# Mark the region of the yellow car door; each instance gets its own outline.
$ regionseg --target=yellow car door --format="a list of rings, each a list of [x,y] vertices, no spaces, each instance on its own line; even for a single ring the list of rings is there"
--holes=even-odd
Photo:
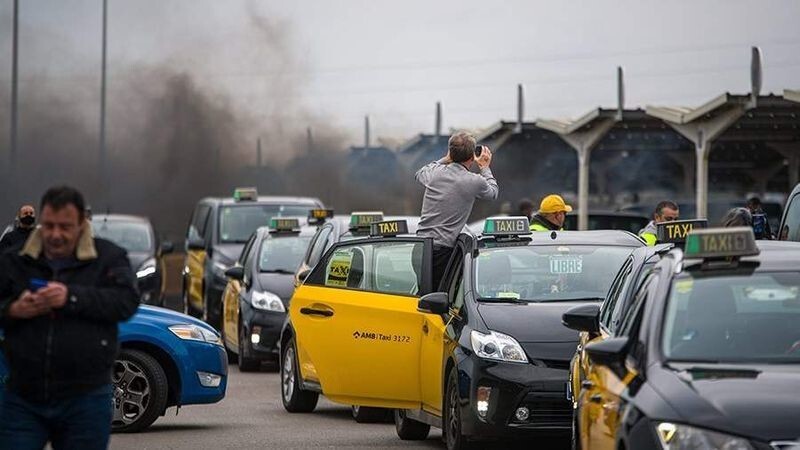
[[[430,281],[430,240],[418,238],[389,238],[352,241],[339,244],[329,251],[295,293],[290,304],[289,317],[295,333],[299,367],[303,380],[319,382],[325,396],[338,403],[389,408],[419,408],[421,403],[420,380],[420,353],[425,318],[417,310],[419,292],[427,291]]]

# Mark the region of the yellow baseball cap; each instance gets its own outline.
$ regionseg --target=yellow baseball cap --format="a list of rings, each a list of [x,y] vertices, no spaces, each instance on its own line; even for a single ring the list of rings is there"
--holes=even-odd
[[[573,209],[571,206],[566,204],[562,197],[558,195],[553,194],[547,196],[543,198],[540,204],[539,213],[571,212]]]

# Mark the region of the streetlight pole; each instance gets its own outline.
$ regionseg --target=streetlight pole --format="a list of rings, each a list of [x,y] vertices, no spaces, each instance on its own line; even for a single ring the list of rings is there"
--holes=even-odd
[[[16,168],[18,137],[17,133],[18,123],[18,30],[19,8],[19,0],[13,0],[12,48],[12,67],[11,90],[11,108],[10,137],[9,166],[12,177],[15,172]]]
[[[103,0],[102,5],[102,45],[101,70],[100,126],[99,161],[99,168],[101,180],[105,181],[106,163],[106,81],[107,37],[107,0]]]

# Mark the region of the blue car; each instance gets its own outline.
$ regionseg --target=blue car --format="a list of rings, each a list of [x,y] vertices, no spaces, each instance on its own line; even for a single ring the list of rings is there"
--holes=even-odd
[[[113,396],[114,410],[112,426],[114,431],[127,432],[138,432],[148,427],[171,406],[215,403],[224,398],[227,384],[227,358],[218,333],[205,323],[192,317],[163,308],[141,305],[133,317],[119,326],[120,352],[113,368],[112,380],[115,387]],[[0,353],[0,385],[7,378],[7,369]]]

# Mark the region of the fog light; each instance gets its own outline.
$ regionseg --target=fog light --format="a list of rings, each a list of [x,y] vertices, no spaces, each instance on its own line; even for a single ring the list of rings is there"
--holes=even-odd
[[[524,422],[528,420],[530,416],[529,415],[530,413],[528,408],[526,407],[520,407],[516,409],[515,414],[516,419],[521,422]]]
[[[488,412],[489,407],[489,403],[491,392],[492,387],[478,387],[477,392],[476,398],[477,402],[477,412],[480,417],[485,418]]]
[[[197,373],[201,385],[205,387],[217,387],[221,384],[222,376],[220,375],[199,371]]]
[[[253,333],[251,336],[251,340],[250,338],[252,344],[259,344],[260,342],[260,334]]]

